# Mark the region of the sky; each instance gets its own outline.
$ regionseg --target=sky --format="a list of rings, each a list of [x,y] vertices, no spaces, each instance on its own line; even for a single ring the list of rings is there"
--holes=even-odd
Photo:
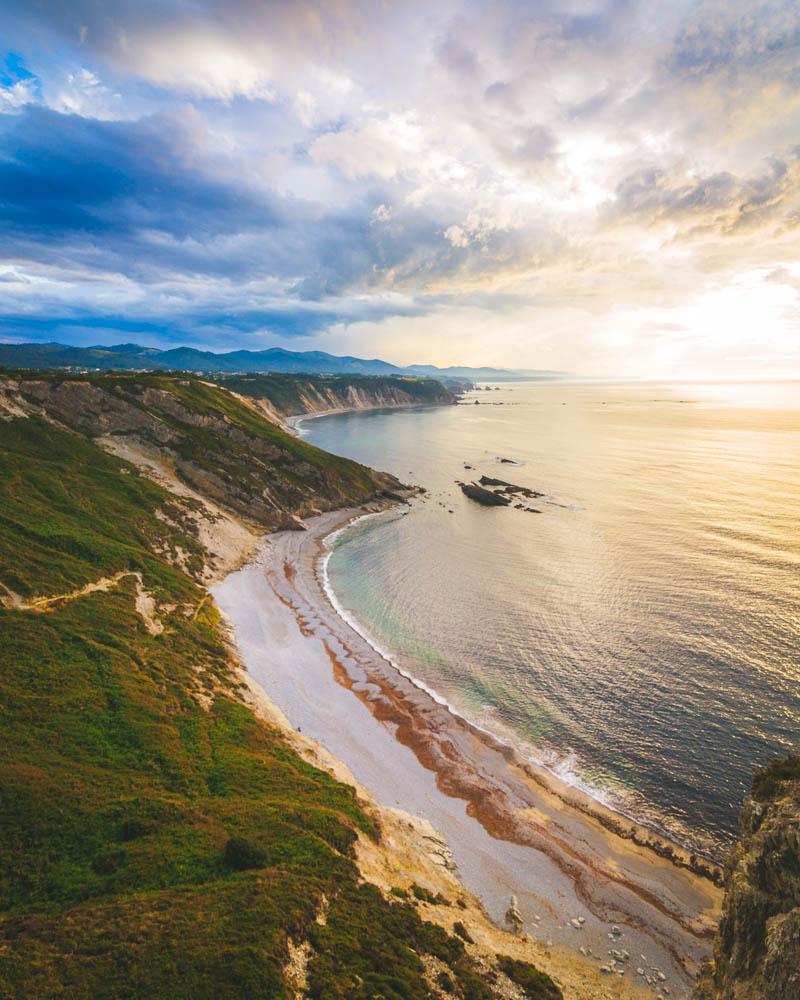
[[[406,2],[226,0],[0,0],[0,340],[83,344],[133,342],[162,347],[318,349],[407,362],[556,369],[605,377],[800,377],[800,8],[794,0],[530,0]]]

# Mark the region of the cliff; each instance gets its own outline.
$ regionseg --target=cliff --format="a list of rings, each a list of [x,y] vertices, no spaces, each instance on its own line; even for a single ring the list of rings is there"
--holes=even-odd
[[[313,1000],[558,999],[561,990],[525,961],[477,957],[462,937],[425,918],[437,908],[459,915],[458,899],[403,898],[365,878],[357,860],[366,853],[391,852],[395,834],[384,834],[382,814],[272,715],[239,667],[205,581],[244,556],[259,533],[310,511],[345,504],[380,504],[400,486],[395,480],[297,441],[229,391],[194,379],[161,375],[60,377],[21,374],[0,379],[0,747],[0,996],[5,1000],[117,1000],[121,997]]]
[[[358,463],[335,457],[289,435],[260,413],[256,406],[222,388],[195,379],[159,374],[103,374],[79,376],[24,374],[0,380],[0,395],[21,414],[36,416],[91,439],[104,450],[132,463],[172,493],[170,522],[190,525],[207,551],[205,558],[207,575],[224,571],[242,543],[244,529],[255,531],[297,527],[299,518],[350,504],[365,502],[402,487],[392,476],[371,471]],[[192,558],[183,548],[185,568],[192,572]]]
[[[726,893],[713,964],[702,976],[695,993],[695,1000],[796,1000],[800,995],[800,757],[774,763],[756,775],[751,795],[743,807],[740,823],[741,837],[729,860],[726,870]]]
[[[419,405],[447,405],[456,402],[456,396],[435,379],[388,376],[320,376],[269,374],[257,375],[212,376],[213,380],[233,391],[256,402],[266,414],[279,418],[316,414],[334,411],[405,407]]]

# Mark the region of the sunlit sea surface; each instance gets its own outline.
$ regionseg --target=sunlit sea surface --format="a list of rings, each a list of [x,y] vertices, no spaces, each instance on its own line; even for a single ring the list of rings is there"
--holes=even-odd
[[[332,416],[307,422],[303,431],[313,443],[427,487],[428,496],[405,517],[394,512],[361,522],[338,537],[328,567],[330,582],[341,604],[379,646],[462,714],[617,808],[719,859],[735,833],[738,810],[756,766],[800,747],[800,383],[720,384],[512,384],[468,394],[465,405]],[[547,494],[531,504],[540,514],[509,508],[483,508],[462,495],[456,483],[485,473]]]

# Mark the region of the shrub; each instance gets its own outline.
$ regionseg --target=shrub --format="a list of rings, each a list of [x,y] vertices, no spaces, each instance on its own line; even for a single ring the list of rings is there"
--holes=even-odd
[[[263,867],[266,863],[266,854],[256,845],[242,837],[233,837],[227,841],[224,851],[224,861],[232,868],[239,871]]]
[[[453,928],[454,933],[468,943],[474,943],[474,941],[464,925],[461,921],[455,921]]]
[[[444,972],[440,972],[437,977],[437,985],[443,990],[448,993],[453,993],[455,989],[455,984],[449,975]]]
[[[789,781],[800,780],[800,756],[794,756],[779,760],[773,761],[765,767],[757,771],[753,779],[752,794],[757,801],[765,801],[774,796],[783,782]]]
[[[92,868],[95,873],[99,875],[110,875],[115,873],[124,862],[126,858],[126,853],[122,850],[109,849],[102,852],[95,857],[92,862]]]
[[[497,955],[498,966],[505,975],[521,988],[528,1000],[562,1000],[563,995],[560,989],[550,977],[529,963],[505,956]]]
[[[411,887],[411,891],[416,899],[434,905],[450,905],[448,900],[440,894],[435,894],[414,882]]]
[[[153,832],[155,828],[155,822],[148,820],[133,817],[123,821],[120,828],[120,838],[124,841],[129,841],[137,839]]]

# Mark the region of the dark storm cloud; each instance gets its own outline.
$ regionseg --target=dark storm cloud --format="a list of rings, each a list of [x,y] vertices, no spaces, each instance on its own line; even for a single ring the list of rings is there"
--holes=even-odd
[[[234,178],[215,178],[195,163],[193,121],[165,115],[138,121],[104,122],[30,107],[21,115],[0,118],[0,205],[5,223],[0,239],[0,251],[45,263],[79,263],[116,270],[138,280],[156,281],[170,275],[202,274],[246,280],[265,276],[290,283],[302,298],[314,299],[342,292],[350,283],[369,279],[375,268],[400,267],[428,229],[428,239],[435,238],[435,229],[418,218],[390,239],[369,223],[369,207],[325,211],[310,203],[247,188]]]
[[[22,114],[1,120],[0,191],[4,216],[13,229],[45,244],[76,234],[110,237],[127,237],[146,229],[161,231],[178,240],[191,236],[209,238],[251,227],[275,227],[281,224],[280,212],[274,204],[218,182],[191,167],[191,133],[185,122],[166,115],[140,121],[99,121],[31,106]]]

